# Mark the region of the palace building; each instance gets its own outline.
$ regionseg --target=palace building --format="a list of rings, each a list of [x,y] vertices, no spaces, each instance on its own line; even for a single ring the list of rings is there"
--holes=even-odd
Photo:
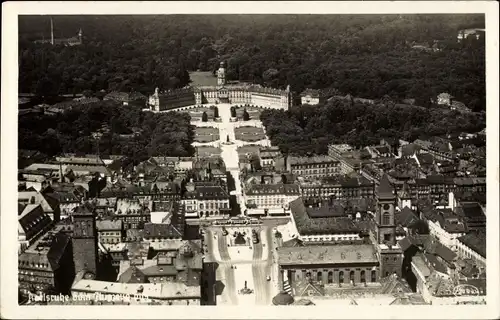
[[[236,82],[229,83],[226,79],[226,70],[224,62],[221,62],[220,67],[217,72],[217,83],[210,83],[211,78],[207,76],[209,79],[208,83],[201,83],[193,82],[190,86],[180,89],[161,92],[157,88],[154,94],[149,97],[148,104],[151,111],[162,111],[191,106],[209,103],[215,104],[220,103],[249,104],[264,108],[288,110],[292,102],[292,97],[289,85],[285,90],[262,87],[263,86],[248,83]]]

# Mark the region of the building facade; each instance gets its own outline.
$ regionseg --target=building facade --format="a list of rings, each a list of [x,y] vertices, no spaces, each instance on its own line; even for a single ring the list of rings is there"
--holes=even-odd
[[[403,253],[401,248],[397,242],[396,235],[395,210],[396,210],[396,198],[395,191],[389,181],[387,175],[384,175],[381,180],[377,190],[377,206],[375,216],[375,221],[376,225],[374,242],[377,246],[380,263],[381,276],[384,277],[395,274],[401,277],[402,273],[402,267]]]
[[[78,273],[82,271],[90,272],[96,275],[97,273],[98,257],[98,252],[96,220],[93,210],[88,204],[84,204],[76,209],[72,215],[73,223],[73,234],[72,238],[73,252],[73,256],[75,268],[75,273]]]
[[[245,192],[245,199],[247,208],[263,209],[276,208],[283,208],[288,207],[289,203],[300,196],[299,186],[295,184],[262,184],[260,185],[250,185]]]
[[[304,280],[311,281],[320,284],[342,286],[362,286],[368,283],[373,283],[378,282],[380,278],[379,263],[375,248],[371,245],[361,244],[359,245],[344,245],[318,246],[312,245],[300,247],[282,247],[278,248],[278,262],[282,279],[287,282],[292,286],[296,282],[300,282]]]
[[[292,102],[292,97],[289,85],[285,90],[261,87],[257,85],[245,84],[229,84],[226,79],[226,71],[224,62],[221,62],[220,67],[217,72],[217,86],[196,86],[160,93],[158,88],[155,92],[149,99],[148,103],[151,111],[161,111],[170,110],[178,108],[210,103],[238,103],[251,104],[260,107],[267,108],[288,110]]]
[[[340,163],[328,156],[300,157],[293,157],[289,156],[287,161],[288,171],[296,175],[303,177],[307,179],[317,179],[336,175],[340,173]]]

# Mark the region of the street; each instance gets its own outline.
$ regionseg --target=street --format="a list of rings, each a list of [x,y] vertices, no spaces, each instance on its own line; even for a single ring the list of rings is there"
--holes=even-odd
[[[228,247],[229,240],[235,231],[249,233],[251,229],[243,226],[239,227],[231,226],[227,226],[228,236],[222,236],[222,228],[217,226],[210,226],[205,229],[205,242],[208,248],[208,252],[206,255],[206,261],[215,262],[218,264],[216,275],[216,282],[220,281],[224,287],[217,298],[217,305],[235,305],[239,304],[264,305],[270,305],[272,297],[277,293],[276,284],[275,286],[277,273],[272,269],[277,266],[273,264],[274,248],[272,230],[272,226],[261,226],[255,229],[259,230],[259,244],[248,243],[241,245],[233,245]],[[253,290],[253,293],[248,294],[238,293],[238,291],[244,288],[245,281],[247,284],[247,288]],[[269,275],[271,277],[271,281],[266,280]],[[252,249],[248,249],[251,245]]]

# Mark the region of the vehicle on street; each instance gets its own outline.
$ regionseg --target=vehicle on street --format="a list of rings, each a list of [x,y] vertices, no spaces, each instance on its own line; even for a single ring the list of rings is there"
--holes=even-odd
[[[266,278],[267,281],[270,281],[271,279],[272,278],[268,275]]]
[[[253,229],[252,230],[252,242],[255,244],[259,243],[259,240],[257,232]]]

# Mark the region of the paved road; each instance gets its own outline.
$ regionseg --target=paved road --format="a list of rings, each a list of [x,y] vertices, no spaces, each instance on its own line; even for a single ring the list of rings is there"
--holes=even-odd
[[[223,293],[227,293],[226,294],[229,298],[229,302],[233,305],[237,305],[238,303],[237,291],[235,278],[234,271],[231,267],[231,263],[224,263],[219,266],[219,267],[224,269],[225,271],[225,279],[226,281],[224,282],[225,286]]]
[[[253,280],[255,289],[255,303],[258,305],[270,305],[272,297],[272,282],[267,280],[267,276],[272,276],[272,231],[271,227],[263,226],[259,235],[261,238],[258,247],[259,252],[256,255],[254,250],[254,258],[252,265]],[[264,255],[264,249],[268,252]],[[262,260],[265,256],[267,260]]]
[[[218,241],[218,248],[222,261],[229,261],[231,260],[230,257],[228,250],[227,241],[227,236],[223,236],[221,233],[217,235]]]

